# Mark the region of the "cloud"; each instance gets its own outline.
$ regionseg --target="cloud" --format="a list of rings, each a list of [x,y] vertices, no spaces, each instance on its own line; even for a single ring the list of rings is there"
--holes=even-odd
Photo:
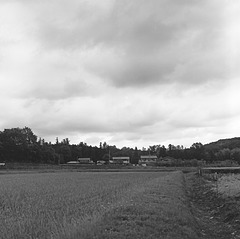
[[[37,18],[39,29],[39,34],[42,46],[49,50],[56,49],[91,49],[95,48],[98,52],[98,56],[89,57],[85,65],[86,69],[117,87],[144,87],[154,84],[160,84],[172,81],[192,83],[197,84],[217,78],[221,80],[225,80],[227,63],[221,56],[225,54],[222,43],[223,38],[224,12],[225,1],[221,5],[215,1],[204,1],[200,3],[196,1],[181,1],[181,5],[176,1],[163,1],[152,0],[147,2],[134,0],[130,1],[108,1],[103,7],[94,1],[89,4],[81,1],[78,3],[74,1],[65,9],[65,0],[60,6],[56,7],[53,1],[41,8]],[[59,14],[51,15],[53,8]]]
[[[240,37],[238,12],[240,4],[227,1],[165,0],[98,1],[94,0],[6,1],[0,0],[0,20],[2,24],[0,30],[0,81],[1,85],[0,106],[1,112],[5,112],[0,122],[1,127],[29,126],[40,136],[52,141],[57,137],[70,137],[71,143],[88,140],[97,145],[99,140],[114,144],[135,146],[158,143],[163,144],[173,143],[182,144],[211,139],[216,135],[229,136],[236,134],[239,117],[238,89],[239,67],[240,62],[238,44]]]
[[[87,72],[91,77],[100,78],[106,83],[116,87],[144,87],[172,82],[191,84],[201,84],[214,80],[225,80],[229,73],[229,68],[224,47],[224,36],[225,18],[224,13],[225,1],[220,4],[215,1],[184,1],[180,3],[176,1],[153,0],[147,1],[107,1],[101,4],[96,1],[71,1],[71,4],[67,4],[66,0],[62,0],[57,5],[55,0],[38,3],[26,2],[16,5],[20,10],[18,15],[26,15],[24,22],[31,21],[35,24],[28,24],[20,27],[29,35],[27,39],[37,40],[38,44],[32,57],[41,58],[38,53],[45,51],[44,62],[49,62],[48,67],[40,61],[35,62],[45,70],[46,74],[52,74],[53,69],[59,73],[62,69],[57,69],[56,64],[63,68],[68,66],[73,68],[68,70],[68,74],[53,77],[73,81],[69,72],[78,71],[74,60],[78,61],[82,72]],[[67,97],[60,93],[64,86],[50,97],[54,98]],[[33,71],[42,74],[41,67]],[[74,55],[75,59],[70,59],[68,55]],[[56,57],[51,59],[55,53]]]

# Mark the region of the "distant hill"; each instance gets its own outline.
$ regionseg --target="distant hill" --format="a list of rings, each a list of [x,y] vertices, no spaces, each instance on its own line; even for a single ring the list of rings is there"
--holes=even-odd
[[[225,148],[233,149],[236,148],[240,148],[240,137],[234,137],[236,138],[225,139],[221,139],[215,142],[210,142],[212,143],[206,144],[204,146],[205,150],[210,151],[218,151]]]

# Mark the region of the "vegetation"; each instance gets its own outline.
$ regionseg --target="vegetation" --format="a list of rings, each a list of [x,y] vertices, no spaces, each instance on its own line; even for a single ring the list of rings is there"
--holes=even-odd
[[[0,133],[0,162],[36,163],[55,164],[66,163],[72,160],[76,160],[81,157],[87,158],[91,158],[95,163],[100,160],[109,161],[109,156],[126,156],[130,157],[130,163],[137,165],[140,155],[155,155],[160,159],[168,156],[175,159],[173,166],[196,166],[200,160],[209,163],[213,163],[217,161],[223,161],[230,160],[240,164],[240,138],[226,139],[204,145],[199,142],[193,143],[190,148],[185,148],[180,145],[176,145],[169,144],[167,148],[163,145],[153,145],[146,148],[139,149],[136,147],[134,148],[124,147],[120,149],[115,146],[108,145],[106,142],[100,142],[99,147],[88,145],[82,141],[78,144],[70,144],[70,140],[67,138],[60,141],[57,137],[55,143],[47,142],[43,139],[37,137],[30,128],[27,127],[23,128],[18,128],[6,129]]]
[[[240,138],[234,138],[230,139],[223,139],[207,144],[204,146],[205,150],[205,154],[206,160],[210,161],[211,162],[217,161],[232,160],[238,163],[240,163]]]
[[[1,222],[0,227],[0,232],[1,238],[9,239],[16,238],[156,238],[196,238],[195,230],[191,214],[189,210],[183,188],[183,176],[181,172],[165,173],[91,173],[72,173],[16,174],[12,175],[10,174],[2,176],[0,183],[0,218]]]

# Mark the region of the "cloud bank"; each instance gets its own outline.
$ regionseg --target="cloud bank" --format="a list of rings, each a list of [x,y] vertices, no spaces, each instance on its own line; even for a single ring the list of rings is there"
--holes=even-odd
[[[240,32],[238,28],[240,4],[235,2],[213,0],[209,1],[184,0],[180,2],[176,0],[167,1],[163,0],[99,1],[95,0],[85,1],[70,0],[30,1],[10,1],[0,0],[0,21],[2,25],[0,29],[0,80],[2,92],[0,98],[1,119],[0,123],[1,129],[28,125],[38,135],[48,140],[54,141],[56,137],[69,137],[72,142],[90,141],[86,143],[98,145],[98,141],[104,141],[121,146],[125,145],[142,147],[152,144],[182,144],[187,146],[196,141],[207,142],[226,137],[233,137],[240,133],[238,125],[240,116],[237,90],[239,72],[238,68],[239,58],[238,42],[240,38]]]

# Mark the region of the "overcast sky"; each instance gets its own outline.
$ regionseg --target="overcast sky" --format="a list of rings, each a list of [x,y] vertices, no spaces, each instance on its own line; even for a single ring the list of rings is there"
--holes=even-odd
[[[87,144],[98,145],[100,141],[119,147],[128,146],[147,147],[154,144],[169,144],[189,146],[196,142],[208,143],[220,139],[240,136],[240,65],[240,1],[218,0],[69,0],[0,0],[0,132],[7,128],[29,126],[37,136],[54,143],[57,136],[61,140],[68,137],[71,143],[87,142]]]

